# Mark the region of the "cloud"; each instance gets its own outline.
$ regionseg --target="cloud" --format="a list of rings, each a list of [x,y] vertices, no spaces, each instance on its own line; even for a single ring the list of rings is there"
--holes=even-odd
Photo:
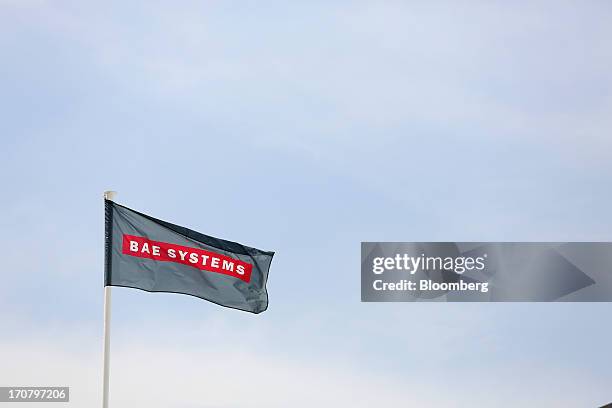
[[[503,407],[528,406],[532,405],[561,407],[592,406],[604,402],[606,385],[584,373],[571,377],[551,367],[529,367],[538,371],[538,376],[513,363],[495,372],[494,378],[476,375],[467,365],[459,369],[451,367],[443,372],[414,371],[410,376],[401,371],[380,372],[363,363],[358,356],[350,362],[330,358],[322,359],[315,355],[283,355],[272,353],[258,353],[256,347],[246,350],[234,350],[221,345],[184,348],[179,344],[162,344],[153,337],[144,337],[138,344],[114,344],[111,357],[111,405],[116,408],[143,406],[158,408],[171,406],[180,408],[283,407],[309,408],[313,406],[368,408],[374,406],[391,406],[399,404],[409,406],[446,407],[494,406]],[[54,333],[50,336],[40,334],[25,341],[0,343],[0,357],[3,362],[0,381],[3,385],[54,385],[71,387],[71,407],[84,408],[98,405],[100,397],[100,354],[93,348],[99,344],[90,336],[77,333],[70,336]]]
[[[612,100],[610,96],[612,53],[598,39],[612,36],[606,17],[612,12],[609,7],[593,4],[576,9],[570,1],[546,8],[546,2],[524,8],[501,3],[474,4],[460,9],[451,2],[422,5],[397,2],[348,3],[343,6],[315,2],[298,8],[276,3],[274,7],[230,6],[209,2],[166,6],[160,3],[136,3],[126,11],[122,2],[101,6],[52,2],[36,7],[8,7],[7,27],[13,19],[23,23],[22,31],[48,33],[50,49],[60,48],[61,70],[73,71],[67,78],[78,78],[91,84],[91,97],[100,99],[95,83],[98,79],[104,95],[113,94],[114,105],[123,113],[139,106],[165,113],[180,112],[180,121],[207,123],[267,150],[299,152],[335,169],[351,168],[364,159],[395,172],[401,168],[371,156],[372,151],[409,148],[425,152],[434,145],[460,146],[465,150],[481,150],[485,157],[499,158],[499,151],[520,151],[524,143],[563,159],[563,163],[610,171],[605,153],[610,146]],[[453,153],[443,150],[443,157]]]
[[[397,2],[349,3],[342,7],[316,2],[303,7],[289,7],[280,3],[270,8],[230,7],[211,2],[166,6],[160,3],[135,3],[122,18],[115,18],[124,4],[112,3],[102,10],[99,6],[49,3],[37,8],[29,7],[14,13],[37,30],[45,30],[82,51],[80,55],[120,89],[156,99],[160,103],[176,103],[195,116],[204,110],[218,120],[233,120],[237,112],[262,142],[292,146],[300,141],[285,132],[298,120],[301,125],[300,138],[306,149],[329,150],[330,142],[346,143],[356,129],[375,128],[377,139],[406,137],[387,130],[423,127],[458,132],[448,138],[513,138],[551,140],[571,146],[577,136],[593,145],[608,144],[607,132],[611,129],[609,91],[612,54],[598,39],[612,36],[605,16],[611,13],[609,6],[588,5],[576,10],[572,3],[519,7],[501,3],[474,4],[460,9],[451,2],[422,5]],[[364,150],[373,143],[364,139]]]
[[[156,214],[170,214],[231,236],[249,237],[279,251],[271,280],[274,308],[256,324],[224,315],[222,324],[186,332],[207,310],[173,297],[126,295],[115,299],[134,315],[117,320],[113,356],[113,397],[122,406],[173,406],[174,397],[187,407],[330,406],[414,405],[419,406],[594,406],[607,401],[606,361],[598,355],[609,332],[584,317],[601,320],[605,309],[523,308],[517,305],[443,309],[428,305],[358,305],[358,240],[608,239],[607,205],[611,119],[610,78],[610,7],[601,3],[576,6],[569,1],[516,6],[500,2],[457,7],[455,3],[364,2],[289,4],[190,2],[168,6],[159,2],[110,3],[11,1],[0,2],[0,45],[5,56],[2,66],[5,116],[0,126],[9,141],[1,154],[7,199],[2,204],[5,260],[0,302],[3,308],[0,383],[71,384],[74,408],[95,406],[99,401],[100,338],[94,334],[99,317],[102,258],[100,193],[111,182],[134,207]],[[158,322],[177,336],[163,335],[139,321],[146,312],[165,315]],[[294,292],[301,276],[313,277],[315,290]],[[316,266],[293,262],[306,254],[321,254]],[[265,198],[256,180],[267,180]],[[67,199],[55,200],[59,191],[69,191]],[[255,355],[248,347],[268,344]],[[560,315],[564,323],[550,325]],[[527,323],[528,333],[517,335]]]

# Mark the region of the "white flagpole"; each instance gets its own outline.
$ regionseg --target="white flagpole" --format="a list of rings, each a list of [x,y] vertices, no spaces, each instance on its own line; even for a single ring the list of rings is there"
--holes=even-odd
[[[104,286],[104,339],[103,362],[103,408],[108,408],[109,384],[109,374],[110,352],[110,334],[111,312],[111,286]]]
[[[111,303],[111,286],[104,286],[104,313],[103,334],[104,338],[103,353],[103,397],[102,408],[108,408],[109,392],[109,375],[110,353]],[[104,194],[104,198],[108,200],[113,200],[116,194],[114,191],[106,191]]]

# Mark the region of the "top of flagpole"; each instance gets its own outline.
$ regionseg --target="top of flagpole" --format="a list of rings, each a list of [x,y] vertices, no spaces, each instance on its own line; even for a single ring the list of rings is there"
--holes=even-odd
[[[104,199],[112,201],[114,201],[114,199],[117,193],[116,191],[110,191],[110,190],[104,192]]]

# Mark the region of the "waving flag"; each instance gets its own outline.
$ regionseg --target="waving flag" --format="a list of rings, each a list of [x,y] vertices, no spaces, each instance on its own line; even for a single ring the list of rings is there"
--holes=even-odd
[[[146,215],[105,199],[105,286],[118,286],[135,288],[151,292],[166,292],[188,294],[228,307],[254,313],[261,313],[267,309],[268,299],[266,284],[270,266],[274,253],[253,248],[237,243],[216,238]]]

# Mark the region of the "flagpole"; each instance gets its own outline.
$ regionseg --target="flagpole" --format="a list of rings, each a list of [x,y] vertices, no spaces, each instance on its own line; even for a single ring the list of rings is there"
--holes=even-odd
[[[103,348],[103,389],[102,408],[108,408],[109,392],[109,375],[110,353],[110,336],[111,314],[111,287],[104,285],[104,311],[103,334],[104,339]],[[117,193],[110,191],[106,191],[104,194],[104,199],[112,201]]]
[[[103,408],[108,408],[109,382],[110,345],[110,331],[111,309],[111,286],[104,286],[104,338],[103,363]]]

